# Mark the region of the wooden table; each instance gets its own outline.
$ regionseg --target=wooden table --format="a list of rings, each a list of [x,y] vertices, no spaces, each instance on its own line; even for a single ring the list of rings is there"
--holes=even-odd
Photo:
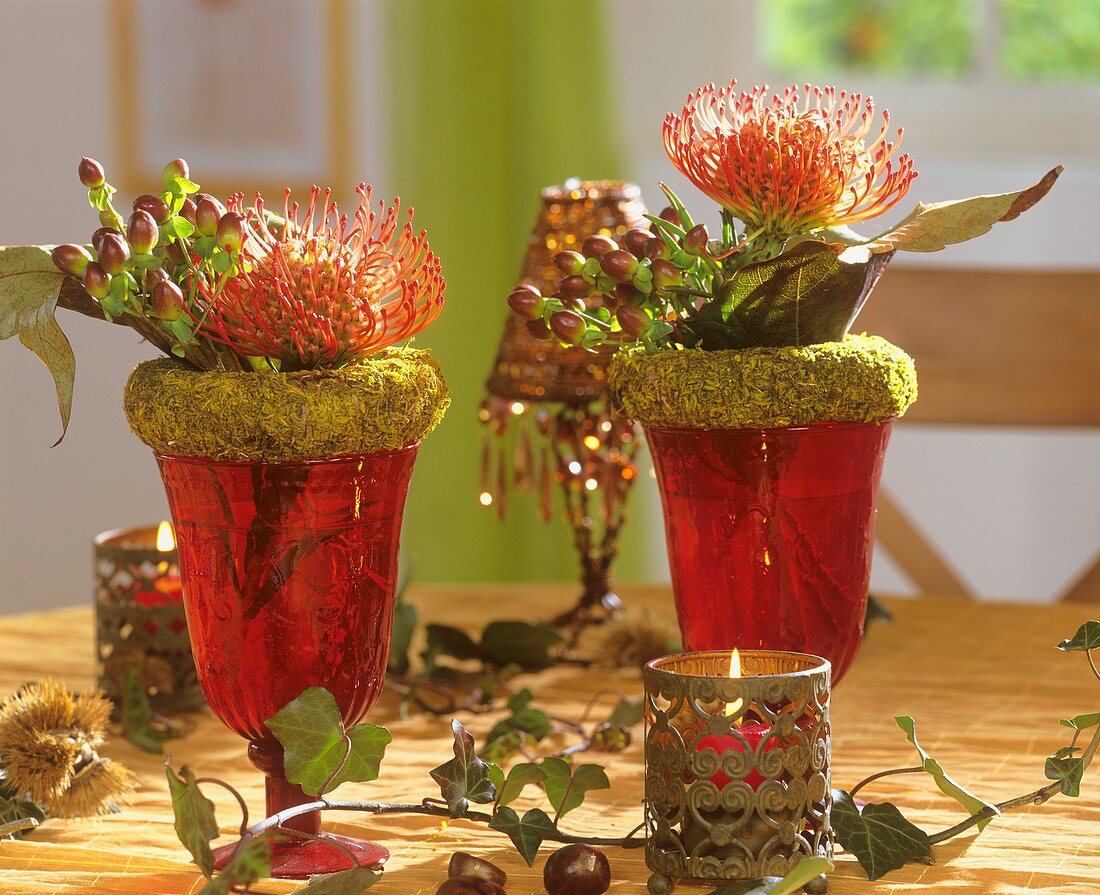
[[[845,787],[874,771],[913,764],[913,752],[892,720],[898,713],[916,716],[923,745],[962,783],[990,800],[1007,799],[1043,785],[1043,759],[1066,740],[1058,719],[1100,709],[1100,688],[1080,655],[1060,654],[1053,645],[1073,633],[1089,612],[1081,607],[1000,605],[928,598],[890,601],[896,623],[874,626],[858,664],[833,696],[833,783]],[[49,821],[26,841],[0,843],[0,894],[11,895],[90,893],[169,895],[198,892],[203,882],[175,837],[161,760],[119,740],[107,752],[140,773],[141,789],[121,814],[91,821]],[[937,848],[935,866],[910,865],[875,883],[868,883],[852,858],[839,854],[830,890],[835,895],[926,892],[1011,894],[1024,892],[1089,893],[1100,891],[1100,780],[1086,776],[1081,799],[1058,797],[1041,807],[1020,810],[996,820],[980,836],[968,835]],[[460,848],[486,856],[509,871],[509,895],[541,894],[541,860],[529,870],[501,836],[460,820],[446,826],[429,818],[388,816],[383,819],[331,813],[326,828],[383,841],[394,853],[383,879],[371,890],[382,895],[434,895],[451,852]],[[51,674],[81,688],[93,682],[92,617],[88,607],[0,619],[0,687],[6,695],[23,682]],[[396,716],[397,696],[388,693],[371,717],[394,734],[379,782],[346,786],[347,796],[400,802],[436,794],[427,771],[450,757],[447,719],[420,715],[404,722]],[[571,588],[497,585],[478,588],[422,588],[412,594],[424,619],[479,629],[486,619],[544,617],[574,596]],[[641,818],[642,748],[637,740],[624,754],[605,757],[613,789],[595,794],[562,824],[571,830],[604,835],[626,834]],[[261,778],[245,760],[243,743],[205,712],[188,738],[170,743],[174,761],[237,784],[256,812],[262,808]],[[640,674],[633,670],[599,672],[563,666],[521,679],[545,709],[573,717],[594,692],[608,686],[640,694]],[[953,824],[961,815],[922,775],[884,780],[867,796],[897,802],[910,818],[931,832]],[[640,851],[611,851],[615,893],[642,893],[647,874]],[[670,594],[659,588],[623,588],[627,603],[670,612]],[[215,795],[223,832],[229,838],[238,819],[228,800]],[[466,719],[475,735],[483,735],[497,716]],[[260,886],[262,892],[291,892],[295,884],[271,881]]]

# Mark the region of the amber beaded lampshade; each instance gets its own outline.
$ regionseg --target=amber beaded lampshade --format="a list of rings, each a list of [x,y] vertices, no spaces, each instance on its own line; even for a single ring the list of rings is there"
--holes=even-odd
[[[559,625],[587,619],[596,611],[617,609],[619,602],[611,590],[611,566],[617,552],[619,531],[625,519],[626,498],[637,473],[635,458],[641,435],[631,421],[612,417],[605,393],[607,367],[616,346],[602,346],[593,352],[535,338],[518,316],[508,313],[502,338],[486,387],[487,394],[478,416],[489,429],[483,449],[480,502],[505,517],[511,492],[535,491],[540,515],[546,522],[554,516],[555,490],[563,496],[563,518],[572,530],[581,565],[582,597],[573,611],[555,620]],[[545,295],[555,294],[560,276],[551,259],[560,251],[578,250],[586,236],[600,234],[618,240],[631,228],[648,226],[637,185],[621,181],[572,181],[543,189],[540,209],[529,241],[518,283],[537,287]]]

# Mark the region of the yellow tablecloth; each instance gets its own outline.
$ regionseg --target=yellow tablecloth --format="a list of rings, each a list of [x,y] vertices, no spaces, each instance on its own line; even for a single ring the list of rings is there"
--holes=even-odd
[[[853,671],[833,695],[833,784],[847,787],[873,771],[913,764],[913,753],[892,719],[897,713],[916,716],[923,745],[960,781],[988,799],[1003,800],[1043,785],[1043,759],[1066,740],[1057,720],[1100,708],[1100,688],[1081,657],[1057,652],[1053,644],[1073,633],[1089,612],[1081,607],[993,605],[929,598],[891,601],[895,624],[875,626]],[[159,759],[118,740],[107,751],[140,773],[141,788],[130,806],[118,815],[87,822],[49,821],[26,841],[0,843],[0,895],[91,893],[173,894],[198,892],[203,882],[174,836],[170,803]],[[970,834],[937,848],[935,866],[910,865],[873,884],[867,881],[852,858],[840,854],[830,890],[835,895],[862,893],[1100,893],[1100,773],[1094,773],[1079,800],[1058,797],[1041,807],[1024,809],[994,821],[980,837]],[[371,890],[382,895],[432,895],[444,877],[447,857],[459,847],[490,858],[509,871],[509,895],[541,894],[541,860],[529,870],[501,836],[461,821],[444,826],[429,818],[388,816],[383,819],[330,812],[327,829],[378,839],[393,851],[384,879]],[[0,619],[0,688],[6,694],[25,681],[51,674],[79,687],[93,682],[91,609],[81,608]],[[402,802],[435,794],[427,771],[450,756],[447,719],[419,716],[403,723],[396,715],[398,697],[388,693],[371,716],[394,734],[379,782],[346,786],[347,796]],[[413,594],[423,618],[475,629],[488,618],[543,617],[574,596],[569,587],[493,586],[475,589],[423,588]],[[612,790],[594,794],[562,824],[573,831],[623,836],[641,819],[642,751],[639,737],[626,753],[606,758]],[[256,812],[262,810],[262,780],[245,759],[243,743],[204,712],[191,736],[169,744],[175,762],[237,784]],[[641,694],[640,675],[635,671],[598,672],[563,666],[521,680],[535,691],[540,707],[574,717],[593,693],[608,686]],[[922,775],[892,778],[865,792],[872,798],[893,800],[927,830],[938,830],[960,819],[960,813]],[[641,851],[610,850],[615,893],[642,893],[647,875]],[[669,613],[671,597],[662,589],[624,588],[624,599]],[[237,812],[228,799],[215,795],[226,842],[237,824]],[[484,735],[495,717],[466,718],[475,735]],[[271,881],[258,887],[263,892],[290,893],[296,884]]]

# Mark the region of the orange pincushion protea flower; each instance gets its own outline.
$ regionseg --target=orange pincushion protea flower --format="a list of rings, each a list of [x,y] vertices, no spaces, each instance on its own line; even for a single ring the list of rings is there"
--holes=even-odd
[[[358,185],[359,204],[352,218],[340,214],[328,191],[314,187],[302,222],[297,203],[291,205],[289,189],[284,198],[285,226],[272,228],[265,217],[262,197],[257,194],[253,209],[244,210],[242,196],[231,197],[229,208],[247,216],[249,233],[241,252],[241,274],[228,279],[219,294],[204,290],[207,308],[199,333],[247,357],[273,359],[284,370],[340,367],[355,362],[420,332],[438,316],[443,304],[445,285],[439,260],[429,247],[425,232],[413,233],[411,208],[401,225],[400,199],[371,208],[371,187]]]
[[[745,224],[750,241],[758,235],[778,239],[871,218],[885,212],[903,198],[916,174],[908,153],[894,157],[903,134],[899,127],[896,142],[888,141],[889,112],[882,109],[882,125],[877,137],[868,143],[875,108],[872,98],[827,87],[789,87],[769,100],[767,84],[736,94],[736,80],[718,90],[711,83],[692,94],[681,112],[667,115],[663,130],[665,149],[672,163],[699,188]]]

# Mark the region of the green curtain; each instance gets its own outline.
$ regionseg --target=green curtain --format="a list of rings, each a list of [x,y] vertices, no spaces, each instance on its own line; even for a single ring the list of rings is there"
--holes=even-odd
[[[410,494],[403,548],[418,582],[572,579],[578,573],[567,527],[562,522],[540,523],[530,500],[513,499],[504,523],[478,504],[479,454],[484,431],[475,417],[506,314],[505,298],[516,280],[542,187],[571,177],[604,178],[621,174],[620,147],[612,106],[604,9],[599,0],[393,0],[386,7],[390,74],[389,169],[401,199],[415,207],[417,225],[428,229],[432,246],[442,259],[447,285],[445,309],[439,321],[416,340],[438,356],[455,398],[448,417],[422,447]],[[631,577],[642,533],[628,524],[617,577]]]

